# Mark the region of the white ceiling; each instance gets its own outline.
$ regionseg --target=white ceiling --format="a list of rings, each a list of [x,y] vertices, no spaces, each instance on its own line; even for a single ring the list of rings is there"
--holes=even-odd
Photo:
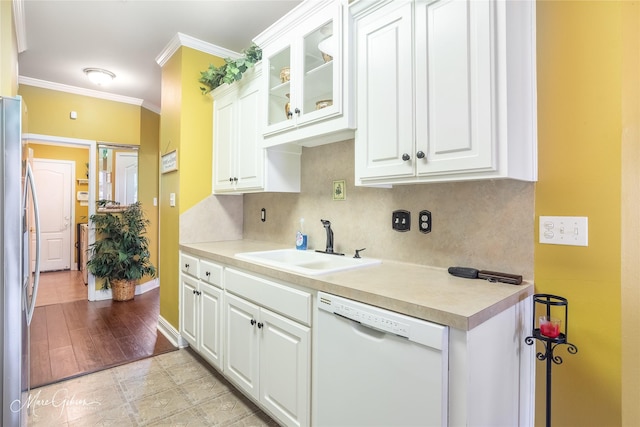
[[[238,53],[248,47],[254,37],[300,3],[300,0],[225,0],[194,1],[180,0],[81,0],[69,1],[47,0],[15,0],[21,10],[22,20],[18,24],[19,39],[24,41],[26,49],[19,54],[19,83],[47,86],[48,83],[104,92],[141,100],[142,104],[155,111],[160,111],[161,68],[155,60],[179,33]],[[83,69],[88,67],[104,68],[116,74],[116,79],[106,88],[94,85],[84,76]]]

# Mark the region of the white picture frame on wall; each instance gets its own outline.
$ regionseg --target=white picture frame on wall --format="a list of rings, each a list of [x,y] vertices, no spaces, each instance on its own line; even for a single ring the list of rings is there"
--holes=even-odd
[[[177,149],[169,152],[161,156],[161,163],[160,168],[162,174],[170,172],[177,171],[178,169],[178,154]]]

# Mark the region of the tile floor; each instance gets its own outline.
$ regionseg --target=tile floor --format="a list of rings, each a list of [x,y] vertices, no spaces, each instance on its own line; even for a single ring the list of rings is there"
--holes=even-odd
[[[57,304],[79,300],[86,300],[88,295],[87,288],[82,279],[82,272],[75,270],[64,270],[66,271],[46,272],[40,274],[40,281],[38,295],[36,301],[36,306],[39,307],[53,304]]]
[[[266,426],[272,427],[278,425],[232,386],[218,373],[190,350],[182,349],[110,369],[32,390],[30,401],[32,413],[27,426],[231,426],[235,427]]]

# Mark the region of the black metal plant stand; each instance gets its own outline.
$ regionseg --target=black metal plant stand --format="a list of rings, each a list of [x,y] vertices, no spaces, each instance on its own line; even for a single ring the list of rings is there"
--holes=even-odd
[[[546,361],[546,426],[551,427],[551,382],[552,362],[558,365],[562,364],[563,360],[560,356],[554,355],[555,348],[559,345],[567,345],[567,351],[571,354],[576,354],[578,351],[577,347],[567,341],[568,329],[568,302],[566,298],[548,294],[535,294],[533,297],[533,307],[532,336],[525,337],[525,344],[532,345],[537,340],[541,341],[544,345],[546,351],[536,353],[536,358],[542,361]],[[544,318],[540,316],[538,326],[536,328],[536,313],[545,313]],[[552,325],[551,320],[552,319],[557,322]],[[563,317],[565,323],[560,323],[556,321],[562,322]]]

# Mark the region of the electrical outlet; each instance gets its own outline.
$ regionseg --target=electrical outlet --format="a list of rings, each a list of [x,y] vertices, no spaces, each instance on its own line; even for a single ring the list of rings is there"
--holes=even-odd
[[[432,216],[430,211],[426,210],[422,210],[419,214],[419,230],[423,233],[427,233],[431,232],[432,226]]]
[[[401,232],[405,232],[410,230],[410,225],[411,221],[410,216],[410,212],[405,210],[397,210],[392,212],[392,228],[397,231]]]
[[[567,245],[580,246],[588,246],[588,217],[552,216],[539,216],[539,242],[545,244]]]

